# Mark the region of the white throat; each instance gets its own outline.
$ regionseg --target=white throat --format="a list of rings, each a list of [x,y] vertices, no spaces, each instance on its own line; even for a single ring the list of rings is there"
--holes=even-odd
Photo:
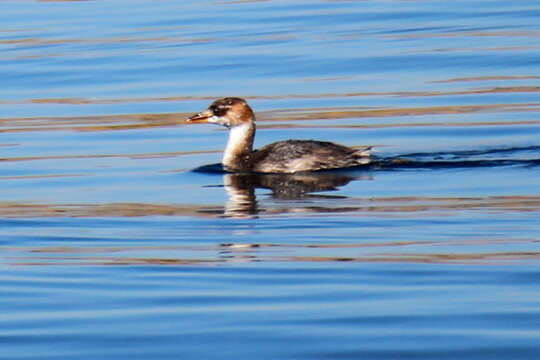
[[[247,154],[251,152],[252,148],[254,132],[254,123],[246,123],[229,128],[229,136],[227,144],[222,161],[225,166],[233,164],[236,159],[243,154]]]

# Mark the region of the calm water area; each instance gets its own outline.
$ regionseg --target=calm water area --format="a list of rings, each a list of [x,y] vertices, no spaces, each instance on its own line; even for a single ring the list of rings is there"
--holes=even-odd
[[[386,359],[530,360],[540,352],[540,1],[339,0],[181,1],[118,0],[60,1],[0,1],[0,359],[195,359]],[[327,140],[350,146],[373,145],[378,160],[375,165],[329,172],[291,175],[247,175],[223,173],[219,166],[228,131],[215,125],[187,124],[183,120],[223,96],[245,97],[257,113],[256,147],[290,138]]]

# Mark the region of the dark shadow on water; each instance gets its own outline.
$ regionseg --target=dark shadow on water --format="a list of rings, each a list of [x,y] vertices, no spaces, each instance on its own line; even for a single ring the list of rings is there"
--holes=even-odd
[[[508,155],[523,153],[523,152],[540,153],[540,145],[530,145],[532,146],[514,147],[491,149],[467,150],[460,151],[444,152],[414,153],[404,154],[401,157],[423,158],[422,157],[443,159],[450,158],[458,158],[478,156],[491,156],[503,154],[510,154]]]
[[[409,157],[405,158],[405,157],[399,157],[389,158],[382,160],[378,164],[373,166],[372,169],[381,170],[419,169],[429,169],[433,170],[442,169],[471,168],[481,168],[507,166],[534,167],[540,166],[540,159],[495,159],[491,160],[487,159],[469,160],[439,160],[435,159],[431,160],[426,160],[414,159]]]
[[[492,149],[468,150],[463,151],[441,152],[413,153],[406,154],[385,158],[381,158],[373,165],[373,169],[395,170],[404,169],[430,169],[467,168],[474,168],[508,166],[531,167],[536,167],[540,165],[540,146],[536,146],[515,147]]]

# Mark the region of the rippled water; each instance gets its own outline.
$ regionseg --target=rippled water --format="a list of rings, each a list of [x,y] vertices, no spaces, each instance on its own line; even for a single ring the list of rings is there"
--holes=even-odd
[[[535,1],[188,1],[113,1],[3,1],[0,6],[0,186],[0,306],[0,359],[526,359],[534,359],[540,349],[540,5]],[[215,165],[220,159],[227,132],[217,127],[185,124],[182,120],[222,96],[245,96],[258,114],[257,146],[292,137],[324,139],[352,146],[374,145],[378,161],[370,167],[295,176],[225,174]]]

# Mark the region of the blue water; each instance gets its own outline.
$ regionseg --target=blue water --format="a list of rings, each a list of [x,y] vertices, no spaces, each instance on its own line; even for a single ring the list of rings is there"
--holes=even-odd
[[[184,1],[3,1],[0,6],[0,264],[0,359],[373,359],[534,359],[540,348],[540,45],[540,5],[535,1]],[[322,139],[351,146],[374,145],[377,163],[369,167],[295,176],[224,174],[217,165],[228,134],[224,128],[184,123],[184,119],[223,95],[245,97],[257,113],[257,147],[286,138]]]

